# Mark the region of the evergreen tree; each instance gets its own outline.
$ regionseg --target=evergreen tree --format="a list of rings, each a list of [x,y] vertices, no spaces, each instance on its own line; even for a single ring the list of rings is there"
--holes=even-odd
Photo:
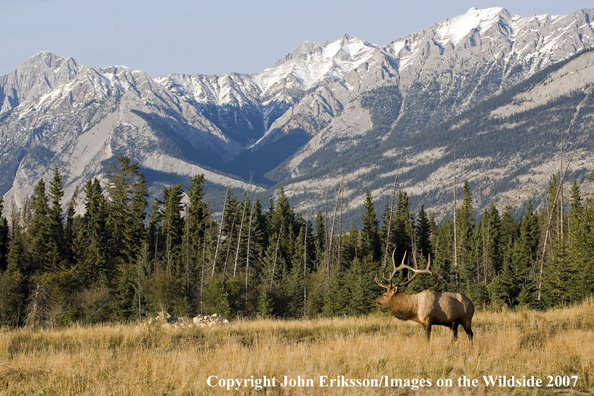
[[[451,274],[453,263],[453,221],[450,219],[446,219],[440,228],[436,224],[432,214],[429,218],[432,230],[431,237],[431,243],[434,253],[432,260],[431,269],[435,276],[434,280],[435,284],[432,288],[435,291],[450,291],[454,288],[451,286]]]
[[[594,210],[591,199],[587,200],[587,205],[583,205],[579,186],[574,179],[571,192],[570,210],[568,218],[568,230],[570,246],[568,254],[571,268],[570,272],[571,276],[569,280],[570,286],[569,292],[571,302],[580,301],[594,294],[594,237],[592,236],[594,231]]]
[[[124,319],[134,315],[135,309],[135,283],[137,276],[136,262],[142,243],[141,239],[144,233],[141,228],[144,213],[143,209],[146,205],[146,189],[144,177],[140,171],[137,163],[132,163],[129,157],[119,156],[117,165],[112,166],[108,174],[110,180],[108,192],[110,198],[106,222],[109,237],[108,244],[108,280],[114,296],[114,315],[119,318]]]
[[[19,222],[13,218],[12,227],[12,237],[9,243],[7,254],[7,266],[4,271],[0,271],[0,325],[14,326],[23,324],[24,318],[25,304],[28,297],[27,277],[29,261],[26,243],[26,238]]]
[[[67,207],[66,216],[66,223],[64,231],[65,235],[65,251],[67,256],[66,258],[67,262],[74,264],[76,263],[74,246],[76,237],[77,237],[78,233],[82,231],[81,215],[76,215],[77,199],[79,192],[79,186],[77,185],[69,203]]]
[[[323,312],[324,316],[331,317],[341,315],[347,313],[348,301],[349,298],[348,293],[345,287],[345,275],[343,271],[338,268],[331,277],[328,292],[325,296],[324,301]]]
[[[343,238],[343,261],[348,263],[351,262],[360,255],[359,238],[359,233],[357,229],[351,221],[349,231]]]
[[[519,223],[514,219],[511,206],[507,205],[501,217],[500,235],[501,235],[498,249],[500,253],[501,260],[500,267],[497,271],[498,275],[501,271],[506,263],[511,263],[514,244],[519,235]]]
[[[394,257],[396,262],[400,263],[404,257],[405,253],[407,253],[408,260],[411,260],[413,248],[414,223],[410,211],[410,202],[407,193],[404,191],[399,191],[395,214],[393,219],[394,223],[394,238],[393,240],[396,251]],[[406,277],[407,275],[406,271],[402,271],[402,276]]]
[[[107,213],[107,202],[104,196],[99,180],[95,178],[93,181],[89,180],[85,186],[85,211],[82,221],[82,231],[77,237],[77,242],[78,250],[76,254],[79,265],[83,282],[88,285],[100,279],[104,282],[111,276],[108,264],[108,245],[109,235],[106,223]]]
[[[179,258],[184,226],[184,220],[182,216],[183,205],[182,203],[183,191],[180,185],[176,184],[169,188],[165,187],[163,189],[164,198],[161,215],[161,232],[164,238],[165,245],[163,255],[164,264],[167,276],[175,276],[179,273],[176,269]]]
[[[476,267],[476,262],[473,256],[473,243],[474,219],[471,193],[468,181],[464,182],[463,201],[457,215],[457,240],[458,262],[458,275],[463,287],[468,290],[471,284],[476,282],[474,278]]]
[[[264,319],[269,319],[273,317],[273,303],[267,288],[265,287],[261,287],[257,305],[257,311],[258,315]]]
[[[420,210],[417,218],[415,232],[416,236],[416,240],[417,250],[424,258],[428,259],[432,251],[431,240],[431,225],[428,217],[423,205]]]
[[[364,266],[367,272],[375,273],[378,267],[378,263],[381,257],[381,245],[379,233],[379,223],[377,219],[370,191],[366,189],[365,196],[365,200],[363,206],[365,211],[362,216],[363,228],[361,231],[361,257],[363,258]]]
[[[63,221],[63,214],[61,206],[61,199],[64,195],[62,178],[57,168],[55,168],[53,179],[50,184],[49,195],[52,205],[49,209],[47,223],[49,238],[46,242],[47,249],[45,262],[47,271],[57,271],[68,264],[66,262],[69,255],[67,248],[66,238]]]
[[[489,288],[491,295],[491,299],[506,304],[511,307],[518,305],[531,306],[535,304],[535,294],[536,286],[533,275],[536,261],[536,251],[538,247],[538,217],[533,211],[531,203],[529,200],[526,211],[522,219],[520,229],[520,235],[514,243],[512,254],[511,261],[503,263],[503,267],[501,272],[492,283]]]
[[[305,224],[301,229],[296,241],[302,243],[296,243],[295,251],[292,256],[291,269],[287,274],[286,285],[288,301],[288,306],[285,312],[292,317],[303,317],[305,313],[305,302],[304,294],[305,280],[304,271],[305,249],[304,251],[305,244],[303,243],[306,239],[306,228]]]
[[[315,231],[314,238],[315,258],[316,256],[315,265],[316,269],[321,265],[325,254],[326,248],[327,231],[325,225],[325,220],[320,210],[317,211],[315,222]]]
[[[356,258],[352,261],[351,266],[346,275],[345,290],[348,299],[346,308],[347,314],[355,316],[368,313],[372,304],[372,295],[368,278],[364,273],[359,259]]]
[[[204,312],[207,314],[212,314],[216,313],[228,319],[232,318],[232,313],[229,298],[229,294],[225,287],[224,279],[221,274],[217,274],[209,277],[204,290]]]
[[[151,311],[148,299],[149,291],[148,289],[150,285],[149,281],[152,273],[153,273],[152,261],[150,257],[150,248],[147,240],[144,240],[138,258],[136,281],[134,287],[135,293],[134,302],[134,308],[139,319]]]
[[[9,230],[8,223],[7,219],[3,215],[3,197],[0,197],[0,272],[6,269],[7,265],[7,257],[9,241]]]
[[[35,188],[31,203],[31,210],[33,214],[30,225],[27,230],[27,236],[28,240],[27,245],[28,249],[29,265],[26,276],[29,277],[45,266],[46,262],[47,254],[49,250],[47,244],[51,237],[48,218],[49,209],[44,180],[41,178]]]
[[[112,166],[108,174],[110,181],[108,190],[110,199],[106,223],[109,233],[109,256],[115,265],[134,262],[141,245],[139,239],[139,225],[143,220],[141,207],[145,206],[146,189],[144,185],[144,178],[140,173],[138,163],[132,163],[130,157],[120,156],[116,158],[118,164]]]
[[[569,254],[567,242],[563,229],[564,227],[561,214],[563,209],[559,203],[558,190],[559,192],[559,184],[554,174],[549,185],[547,200],[548,202],[546,221],[547,227],[545,230],[545,237],[546,241],[545,250],[548,254],[544,256],[544,261],[542,264],[542,271],[539,275],[539,296],[542,296],[542,301],[549,307],[557,306],[566,304],[571,301],[571,286],[570,281],[576,275],[572,273],[573,267],[569,261]]]
[[[200,311],[198,295],[200,294],[200,284],[198,275],[203,272],[203,254],[205,235],[209,215],[208,211],[208,207],[203,201],[203,186],[205,182],[204,174],[195,176],[191,181],[189,191],[187,192],[189,203],[186,209],[186,215],[181,251],[183,266],[185,288],[184,289],[184,296],[190,315],[195,315]]]

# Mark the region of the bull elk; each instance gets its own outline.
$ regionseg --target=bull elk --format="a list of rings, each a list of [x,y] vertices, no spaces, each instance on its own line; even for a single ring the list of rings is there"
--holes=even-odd
[[[433,275],[429,269],[431,262],[429,257],[427,268],[423,270],[416,269],[404,264],[406,252],[400,266],[396,267],[394,256],[395,249],[392,255],[394,268],[389,279],[384,277],[390,284],[381,284],[376,275],[375,280],[378,285],[388,290],[383,294],[375,299],[375,303],[390,309],[393,315],[401,320],[412,320],[424,326],[427,339],[430,339],[432,325],[442,325],[452,329],[452,342],[458,339],[458,326],[461,324],[472,342],[473,336],[471,325],[474,312],[474,305],[471,300],[462,293],[444,292],[437,292],[426,290],[416,294],[407,294],[399,292],[399,288],[407,285],[411,282],[420,274],[426,274]],[[415,274],[410,279],[396,286],[391,283],[395,275],[402,269],[407,269]],[[418,268],[416,258],[413,253],[414,265]]]

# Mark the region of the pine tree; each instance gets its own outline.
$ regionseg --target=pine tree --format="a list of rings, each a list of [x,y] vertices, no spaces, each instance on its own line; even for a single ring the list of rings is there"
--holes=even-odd
[[[65,251],[67,255],[66,259],[68,263],[74,264],[76,263],[74,246],[76,237],[82,230],[82,223],[80,215],[76,215],[77,201],[79,190],[79,186],[77,185],[69,203],[68,204],[66,214],[66,223],[64,231],[65,235]]]
[[[399,191],[395,214],[393,219],[394,223],[393,240],[396,251],[394,257],[396,262],[400,263],[404,257],[405,253],[408,253],[407,256],[410,261],[412,256],[413,246],[414,223],[410,211],[410,202],[407,193],[404,191]],[[407,276],[407,271],[403,271],[403,277]]]
[[[153,272],[152,261],[150,255],[150,250],[148,241],[144,240],[138,256],[137,275],[134,287],[135,293],[134,302],[134,308],[139,319],[140,319],[150,311],[150,307],[148,302],[149,286],[149,280]]]
[[[182,203],[183,191],[180,185],[176,184],[169,188],[165,187],[163,189],[164,198],[161,216],[161,231],[164,238],[165,245],[163,255],[163,259],[167,276],[174,276],[178,273],[177,268],[179,258],[184,226],[184,220],[182,216],[183,205]]]
[[[120,156],[116,158],[118,165],[113,165],[108,173],[110,181],[108,190],[110,199],[106,224],[109,231],[109,258],[115,265],[134,262],[140,246],[139,233],[140,224],[143,220],[143,213],[142,206],[146,207],[146,191],[144,179],[137,163],[132,163],[130,157]]]
[[[453,291],[453,279],[452,275],[453,259],[453,232],[454,224],[451,219],[446,219],[441,227],[436,226],[434,220],[432,223],[430,218],[433,230],[431,244],[434,251],[434,256],[432,256],[432,262],[431,267],[432,271],[436,277],[435,280],[436,284],[433,288],[434,291]]]
[[[468,181],[464,182],[463,201],[457,215],[457,228],[458,270],[458,274],[462,287],[467,289],[475,282],[474,277],[476,269],[476,264],[473,255],[473,245],[474,219],[471,192]]]
[[[360,254],[359,239],[359,233],[357,229],[351,221],[349,231],[343,238],[343,261],[348,263],[352,262],[356,258],[358,258]]]
[[[258,298],[257,307],[257,311],[258,315],[264,319],[269,319],[273,317],[273,303],[267,288],[265,287],[260,287],[260,293]]]
[[[571,301],[580,301],[594,294],[594,208],[592,199],[588,199],[584,207],[579,186],[575,180],[572,186],[571,195],[570,210],[568,218],[569,238],[570,244],[569,253],[569,257],[571,268],[571,279],[569,279],[571,286],[569,291]]]
[[[331,317],[341,315],[347,313],[348,299],[348,295],[346,290],[344,281],[345,275],[343,271],[338,268],[331,277],[328,292],[325,297],[324,300],[323,312],[324,316]]]
[[[82,232],[77,237],[77,260],[79,264],[83,283],[88,285],[100,279],[104,282],[111,276],[108,265],[108,244],[109,236],[106,223],[107,213],[107,202],[104,196],[99,180],[95,178],[93,181],[89,180],[85,186],[85,211],[82,221]]]
[[[320,210],[317,211],[315,222],[314,247],[315,247],[315,264],[314,268],[317,269],[321,265],[323,265],[323,259],[325,254],[326,248],[327,231],[325,227],[325,220]]]
[[[204,263],[202,262],[206,228],[209,216],[208,207],[203,201],[203,187],[205,179],[203,174],[195,176],[191,181],[189,190],[187,194],[189,203],[186,209],[186,216],[181,249],[184,277],[184,296],[190,315],[194,315],[198,313],[200,309],[199,304],[200,284],[198,274],[201,274],[205,268],[203,268]]]
[[[375,273],[378,267],[378,263],[381,257],[381,245],[379,233],[379,223],[377,219],[370,191],[366,190],[365,195],[364,208],[365,212],[362,216],[363,228],[361,231],[361,257],[363,258],[364,266],[367,272]]]
[[[538,246],[538,217],[533,211],[530,200],[525,213],[521,221],[520,230],[520,236],[515,240],[512,252],[511,261],[504,261],[502,271],[493,281],[489,287],[492,300],[501,302],[513,307],[517,305],[530,306],[534,306],[536,286],[533,274]]]
[[[45,266],[48,250],[47,241],[51,239],[48,217],[49,209],[44,180],[42,178],[36,186],[34,192],[31,203],[31,210],[33,214],[30,225],[27,230],[27,236],[28,240],[27,244],[29,261],[29,267],[26,276],[30,277]]]
[[[7,265],[7,257],[9,241],[9,230],[8,223],[7,219],[3,215],[3,197],[0,197],[0,272],[6,269]]]
[[[417,250],[423,257],[428,258],[432,251],[431,240],[431,225],[428,217],[423,205],[422,205],[418,215],[415,227],[416,242]]]
[[[346,275],[346,282],[345,287],[348,298],[347,305],[347,313],[354,316],[368,313],[372,304],[371,297],[373,295],[370,289],[370,284],[362,269],[360,259],[355,258],[352,262],[350,267]]]
[[[552,307],[566,304],[570,302],[572,293],[570,281],[575,275],[573,272],[573,266],[571,265],[567,240],[563,231],[563,223],[561,213],[563,209],[559,203],[558,195],[559,185],[554,174],[550,183],[547,199],[548,200],[547,215],[547,227],[545,234],[546,243],[544,248],[546,254],[547,248],[549,253],[543,256],[541,265],[542,270],[539,276],[539,296],[542,296],[542,300],[548,307]]]
[[[61,206],[61,200],[64,194],[63,187],[63,181],[57,167],[54,172],[53,180],[50,184],[49,195],[52,205],[49,209],[47,224],[49,234],[49,238],[46,242],[47,250],[46,254],[45,267],[46,271],[58,271],[67,265],[66,261],[69,255],[67,248],[66,238],[63,221],[63,212]]]
[[[17,218],[19,214],[13,213],[12,230],[12,237],[9,243],[6,260],[7,266],[4,271],[0,271],[0,325],[15,326],[23,324],[24,320],[24,314],[26,301],[28,297],[28,281],[27,277],[29,261],[25,237],[23,230]]]
[[[306,229],[304,225],[301,229],[296,241],[300,241],[303,243],[297,243],[292,256],[290,272],[287,272],[286,286],[287,290],[288,304],[286,311],[291,317],[303,317],[305,312],[304,287],[305,283],[304,274],[304,266],[305,254],[303,241],[306,241]]]
[[[120,156],[116,158],[118,164],[111,167],[108,176],[110,180],[108,192],[110,198],[106,222],[109,237],[108,244],[108,279],[114,295],[114,316],[123,319],[134,315],[135,309],[135,281],[137,277],[136,263],[144,232],[141,228],[144,212],[142,208],[146,206],[146,189],[144,177],[140,171],[137,163],[132,163],[130,157]]]

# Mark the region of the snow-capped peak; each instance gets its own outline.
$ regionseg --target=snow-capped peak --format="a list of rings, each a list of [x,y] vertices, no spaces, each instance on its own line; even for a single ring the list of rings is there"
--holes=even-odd
[[[308,89],[325,78],[330,77],[337,80],[366,61],[371,57],[376,46],[358,38],[346,34],[337,40],[318,43],[308,41],[280,60],[273,66],[254,76],[255,80],[264,93],[271,87],[275,86],[278,81],[291,77],[301,89]]]
[[[455,45],[462,41],[468,34],[475,30],[482,31],[489,29],[494,24],[498,22],[501,16],[506,15],[512,16],[503,7],[496,7],[484,9],[478,9],[473,7],[464,14],[446,20],[440,23],[435,31],[438,41],[442,44],[451,43]]]

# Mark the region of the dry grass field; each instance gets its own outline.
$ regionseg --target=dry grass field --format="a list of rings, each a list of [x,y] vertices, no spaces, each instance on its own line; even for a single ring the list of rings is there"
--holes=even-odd
[[[422,326],[383,315],[355,318],[321,319],[297,321],[238,321],[212,328],[192,328],[180,330],[166,330],[154,325],[112,325],[88,327],[74,327],[58,330],[0,329],[0,395],[191,395],[216,394],[495,394],[589,394],[594,392],[594,302],[590,301],[581,305],[547,312],[524,311],[516,312],[477,312],[474,323],[475,340],[472,346],[463,332],[455,345],[451,343],[449,330],[441,327],[435,328],[430,342],[425,341]],[[483,376],[499,376],[541,379],[541,386],[486,386]],[[311,379],[314,387],[282,387],[285,376],[296,381]],[[255,380],[276,378],[275,387],[260,388]],[[235,390],[227,391],[228,379],[249,379],[240,385],[232,384]],[[437,386],[440,379],[453,381],[451,386]],[[460,386],[458,381],[466,376],[469,386]],[[382,381],[374,387],[373,379]],[[214,387],[208,385],[209,376]],[[403,385],[394,389],[389,385]]]

